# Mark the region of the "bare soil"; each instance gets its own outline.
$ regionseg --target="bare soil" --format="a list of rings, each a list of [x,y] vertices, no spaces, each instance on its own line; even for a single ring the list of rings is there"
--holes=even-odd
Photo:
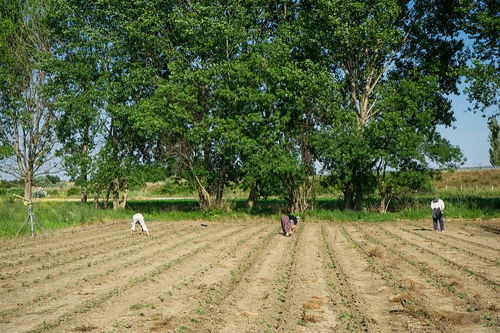
[[[500,328],[500,250],[499,221],[468,221],[447,223],[445,232],[433,232],[431,223],[417,222],[354,223],[301,223],[292,237],[283,237],[278,222],[262,220],[218,223],[193,221],[171,223],[149,222],[151,237],[137,234],[130,235],[128,221],[71,229],[35,239],[0,240],[0,332],[452,332],[498,332]]]

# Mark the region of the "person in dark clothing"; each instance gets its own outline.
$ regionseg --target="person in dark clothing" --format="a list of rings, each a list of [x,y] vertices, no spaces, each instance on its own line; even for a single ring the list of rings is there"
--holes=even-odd
[[[299,216],[289,215],[283,215],[280,220],[281,226],[283,233],[286,237],[289,237],[294,230],[296,229],[298,222],[301,218]]]

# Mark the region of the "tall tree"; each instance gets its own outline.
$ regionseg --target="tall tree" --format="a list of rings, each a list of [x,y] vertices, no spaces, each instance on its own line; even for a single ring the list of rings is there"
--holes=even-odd
[[[105,198],[105,206],[111,194],[114,208],[125,207],[130,178],[134,168],[151,159],[154,134],[142,120],[141,110],[136,106],[153,92],[159,81],[168,76],[167,64],[170,58],[169,30],[167,16],[171,9],[169,1],[142,1],[88,2],[75,0],[57,2],[51,17],[52,34],[58,39],[52,63],[53,72],[52,91],[56,97],[58,110],[61,115],[58,128],[58,135],[63,145],[62,154],[66,162],[67,170],[82,188],[82,201],[86,201],[91,188],[94,192],[94,199]]]
[[[437,137],[436,124],[450,125],[454,117],[445,95],[456,91],[457,74],[453,74],[461,63],[460,52],[463,44],[455,38],[457,29],[445,22],[443,14],[450,8],[442,1],[424,1],[418,2],[386,0],[382,1],[334,1],[304,2],[304,21],[308,51],[312,58],[325,66],[343,93],[337,96],[322,124],[327,142],[319,141],[320,155],[327,158],[323,162],[344,194],[344,209],[361,208],[364,195],[370,192],[377,186],[374,171],[379,167],[386,168],[389,164],[387,157],[394,156],[394,141],[400,151],[406,150],[405,144],[411,144],[411,140],[403,140],[401,125],[417,132],[424,140],[422,144],[431,145]],[[427,89],[429,100],[420,99],[409,109],[403,104],[396,110],[384,106],[384,100],[403,97],[405,88],[414,91],[419,88]],[[413,118],[412,113],[426,110],[428,129],[425,134],[418,131],[420,125],[402,124],[400,120]],[[421,149],[411,149],[416,155],[409,157],[425,166],[427,162],[425,157],[432,159],[438,157],[431,152],[426,152]],[[449,145],[445,140],[439,139],[440,144]],[[451,161],[439,157],[437,162]],[[390,167],[398,169],[398,165],[391,163]],[[436,84],[421,84],[427,80]],[[394,117],[393,112],[400,113],[400,117]]]
[[[251,43],[259,46],[252,49],[258,54],[259,66],[252,69],[251,73],[258,73],[253,79],[258,83],[248,101],[244,103],[240,117],[243,128],[243,136],[247,143],[242,146],[241,160],[244,184],[250,189],[249,205],[253,204],[259,195],[277,195],[287,200],[287,212],[301,212],[309,208],[314,195],[312,183],[315,173],[314,160],[310,140],[310,134],[315,131],[315,113],[318,108],[318,102],[328,89],[320,83],[327,78],[309,61],[298,51],[300,26],[296,23],[300,8],[297,2],[269,2],[259,12],[263,15],[256,22],[255,29],[262,33],[258,41]]]
[[[209,209],[214,205],[221,206],[225,187],[229,180],[235,180],[237,169],[237,143],[239,139],[239,124],[238,115],[242,106],[239,92],[250,80],[246,65],[248,50],[251,46],[249,36],[255,12],[252,3],[247,3],[220,1],[197,1],[178,4],[171,13],[170,21],[173,31],[175,49],[174,60],[169,67],[170,75],[168,79],[161,82],[154,99],[147,101],[143,104],[143,112],[151,116],[143,118],[145,122],[159,126],[163,148],[170,157],[170,161],[183,176],[190,181],[196,189],[200,206],[204,209]],[[159,114],[164,123],[153,122],[147,119],[158,119]]]
[[[44,93],[47,80],[47,74],[43,67],[43,62],[46,54],[50,52],[51,41],[48,36],[45,19],[49,9],[48,2],[41,0],[31,1],[0,1],[0,137],[5,150],[9,152],[9,156],[5,159],[0,168],[4,172],[16,177],[24,182],[24,197],[30,200],[32,193],[32,182],[39,173],[48,171],[56,138],[53,131],[55,118],[50,100]]]
[[[488,120],[488,125],[490,132],[489,139],[490,143],[489,154],[489,160],[492,166],[500,166],[500,127],[496,118],[493,117]]]
[[[497,116],[499,112],[500,78],[500,43],[499,39],[500,35],[500,6],[498,1],[490,0],[475,0],[465,2],[460,7],[463,13],[462,27],[468,38],[472,41],[470,57],[471,57],[470,63],[464,67],[465,80],[467,84],[465,90],[474,111],[480,111],[484,113],[490,113],[490,116]]]
[[[57,125],[57,135],[62,146],[60,152],[66,172],[81,190],[81,200],[84,204],[88,199],[93,156],[97,147],[97,141],[101,137],[104,124],[103,108],[105,104],[104,83],[104,78],[109,67],[105,63],[107,49],[105,35],[106,26],[100,22],[102,11],[95,3],[78,1],[55,1],[49,16],[49,25],[52,36],[56,41],[53,46],[53,56],[50,60],[51,78],[49,82],[49,90],[55,101],[55,110],[59,115]]]

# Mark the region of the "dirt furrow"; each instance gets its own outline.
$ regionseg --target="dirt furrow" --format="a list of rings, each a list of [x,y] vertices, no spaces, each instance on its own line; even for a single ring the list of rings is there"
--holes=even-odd
[[[189,227],[171,229],[158,232],[152,237],[142,237],[138,235],[132,235],[127,231],[120,231],[121,235],[115,239],[105,239],[93,244],[88,244],[70,249],[54,252],[46,252],[31,264],[26,262],[21,264],[21,268],[17,265],[12,265],[12,269],[1,269],[0,278],[5,284],[9,280],[22,276],[22,285],[30,284],[35,280],[40,281],[40,271],[43,271],[44,276],[49,280],[51,276],[62,275],[69,271],[70,272],[79,269],[78,267],[94,262],[98,263],[102,261],[101,257],[113,257],[115,253],[123,250],[125,243],[128,247],[128,250],[132,250],[131,246],[140,247],[154,241],[153,238],[157,239],[169,235],[189,229]],[[12,291],[13,286],[8,284],[3,286]],[[85,260],[85,264],[81,263]],[[42,277],[41,281],[45,280]]]
[[[454,293],[449,290],[454,286],[443,282],[445,275],[436,275],[433,270],[428,268],[439,266],[435,258],[427,256],[416,250],[403,241],[392,239],[384,235],[374,227],[366,225],[351,227],[351,235],[361,244],[379,247],[387,258],[380,258],[386,262],[390,273],[399,279],[419,306],[413,311],[414,315],[422,315],[438,325],[444,325],[441,329],[454,330],[460,327],[469,329],[473,331],[481,331],[485,329],[479,321],[479,313],[475,312],[474,301],[465,294]],[[390,261],[399,263],[395,268],[389,265]],[[435,271],[443,270],[440,268]]]
[[[332,287],[342,297],[340,305],[344,306],[340,317],[344,328],[348,329],[352,327],[357,331],[364,329],[369,332],[397,331],[416,332],[424,332],[430,330],[425,322],[409,315],[397,300],[399,294],[401,290],[393,285],[383,271],[377,271],[373,248],[367,249],[366,254],[357,250],[342,234],[337,226],[329,226],[328,230],[329,240],[328,244],[332,258],[333,271],[335,274],[332,279]]]
[[[223,251],[215,261],[211,261],[200,269],[191,274],[182,288],[171,288],[165,294],[169,301],[161,303],[158,308],[161,312],[163,320],[157,320],[158,316],[153,314],[142,321],[144,330],[161,331],[187,328],[199,321],[199,316],[216,313],[208,308],[225,298],[237,284],[238,274],[243,274],[246,268],[255,258],[259,258],[260,249],[274,237],[276,229],[268,225],[258,234],[252,234],[241,240],[234,246],[229,247],[225,246]],[[221,309],[217,306],[216,310]]]
[[[466,310],[466,311],[472,315],[474,320],[479,316],[482,322],[488,326],[498,326],[500,315],[500,310],[497,305],[500,304],[500,294],[497,292],[492,292],[490,286],[485,284],[460,270],[455,269],[447,265],[443,265],[431,257],[414,244],[400,238],[394,238],[395,234],[388,233],[385,229],[382,228],[383,234],[379,236],[384,238],[387,243],[397,247],[401,251],[399,256],[404,255],[402,251],[413,254],[411,259],[409,255],[406,260],[410,261],[423,275],[427,277],[427,281],[446,292],[455,296]],[[373,233],[373,236],[377,233],[376,229]],[[388,234],[393,237],[387,237]]]
[[[483,225],[499,230],[500,221],[447,221],[445,233],[430,231],[433,223],[403,221],[375,223],[300,223],[297,232],[288,238],[279,233],[279,225],[267,219],[253,220],[236,223],[208,223],[208,227],[200,227],[200,220],[169,223],[151,222],[152,237],[129,235],[129,221],[73,229],[69,232],[59,231],[47,238],[0,240],[0,311],[0,332],[281,332],[497,332],[500,324],[499,263],[500,247],[497,234],[482,230]]]
[[[449,266],[461,273],[466,275],[466,277],[474,279],[483,284],[487,286],[492,290],[496,292],[500,286],[498,282],[492,280],[490,276],[486,276],[480,272],[474,271],[464,264],[459,260],[449,259],[444,256],[439,252],[437,252],[435,248],[428,244],[422,244],[425,246],[422,246],[417,243],[411,241],[407,241],[403,238],[397,234],[379,225],[378,228],[383,231],[387,235],[396,239],[396,241],[402,242],[417,250],[417,252],[426,253],[436,258],[442,263],[447,266]],[[462,261],[466,259],[461,258]],[[444,249],[443,252],[447,252]],[[478,265],[475,262],[474,265]]]
[[[214,311],[207,310],[222,298],[234,285],[235,274],[246,261],[253,256],[262,245],[268,242],[275,233],[269,225],[257,234],[252,234],[230,246],[226,245],[217,257],[209,261],[198,270],[188,272],[183,280],[182,288],[172,287],[163,294],[168,302],[159,303],[155,310],[150,310],[143,319],[132,326],[141,331],[162,331],[191,330],[193,325],[200,320],[199,317]]]
[[[323,241],[321,231],[321,226],[316,224],[306,224],[297,245],[299,254],[291,274],[291,285],[287,293],[287,297],[281,315],[283,319],[280,326],[279,331],[286,332],[338,332],[345,331],[341,321],[342,314],[337,307],[338,301],[337,295],[333,295],[331,290],[328,285],[329,281],[327,272],[325,269],[325,263],[330,258],[324,257],[328,254],[322,248]]]
[[[61,241],[57,239],[46,238],[53,246],[49,248],[38,248],[28,252],[21,252],[16,255],[15,250],[9,249],[7,250],[12,252],[11,259],[5,259],[0,262],[0,269],[4,270],[9,267],[22,265],[27,266],[31,264],[37,264],[41,262],[46,262],[65,254],[70,254],[77,251],[92,247],[98,247],[102,244],[105,244],[113,242],[117,242],[126,239],[127,235],[122,228],[122,230],[115,230],[113,233],[101,234],[100,237],[87,239],[88,240],[80,240],[76,239],[71,243],[63,244],[59,245]],[[52,244],[59,244],[55,246]]]
[[[400,230],[416,235],[418,237],[427,241],[434,241],[444,246],[450,247],[454,250],[462,252],[467,254],[473,258],[482,260],[493,264],[500,265],[500,251],[495,251],[483,248],[479,249],[467,245],[462,241],[457,241],[456,238],[445,237],[443,233],[439,232],[425,232],[419,229],[408,227],[399,227]],[[446,233],[446,236],[450,234]]]
[[[440,233],[443,238],[452,238],[471,245],[481,249],[488,249],[496,252],[498,257],[498,251],[500,251],[500,242],[497,241],[498,237],[496,235],[487,232],[477,227],[464,227],[463,222],[445,222],[445,233]],[[414,226],[423,231],[433,231],[432,222],[427,223],[417,222],[410,222],[409,225]]]
[[[63,267],[57,266],[53,268],[42,270],[21,272],[17,275],[10,276],[12,279],[22,275],[22,278],[16,278],[16,284],[11,283],[9,279],[5,279],[2,284],[0,290],[0,297],[9,297],[18,300],[19,295],[25,295],[28,289],[38,295],[43,294],[36,290],[52,290],[51,285],[57,285],[73,283],[81,278],[90,279],[86,272],[93,267],[98,267],[123,257],[130,259],[142,254],[142,249],[160,244],[164,246],[166,241],[175,240],[193,231],[193,226],[182,228],[172,231],[167,231],[163,234],[152,237],[140,237],[130,236],[118,245],[112,248],[101,246],[97,253],[88,253],[82,252],[76,257],[63,257],[56,261],[61,262],[67,262]],[[3,295],[8,292],[8,296]]]
[[[230,271],[225,281],[205,296],[197,308],[188,312],[181,323],[180,329],[185,328],[191,332],[234,332],[234,328],[242,332],[263,332],[278,325],[276,315],[281,310],[277,303],[282,303],[278,298],[280,291],[276,280],[283,276],[280,272],[286,265],[287,255],[292,255],[290,251],[296,243],[295,236],[288,238],[277,232],[278,228],[274,227],[272,232],[259,246],[254,248],[238,266]],[[237,327],[233,325],[232,320],[237,320]],[[247,306],[252,306],[251,310],[245,310]],[[248,292],[253,290],[256,294]],[[204,311],[199,311],[201,306]],[[191,318],[191,323],[186,319]],[[256,305],[251,304],[255,301]]]
[[[16,298],[2,299],[2,312],[8,314],[3,316],[3,322],[16,320],[27,312],[35,317],[39,314],[50,313],[54,307],[67,307],[74,303],[78,304],[94,295],[98,295],[107,290],[113,289],[111,286],[127,281],[137,274],[139,267],[148,267],[147,271],[161,267],[163,262],[187,253],[194,247],[202,246],[219,237],[223,237],[232,232],[241,230],[241,227],[232,227],[218,226],[219,230],[206,235],[193,232],[177,239],[164,243],[158,239],[156,244],[145,248],[129,257],[123,257],[113,266],[100,265],[95,267],[89,267],[84,275],[73,280],[63,281],[58,285],[38,291],[42,294],[29,293],[25,295],[23,299]]]
[[[177,264],[175,268],[145,281],[135,288],[127,289],[119,295],[104,302],[97,307],[83,314],[73,316],[71,320],[57,327],[54,332],[80,331],[82,327],[91,326],[103,330],[113,330],[118,328],[122,330],[145,331],[146,327],[151,326],[164,318],[175,315],[186,310],[185,306],[197,304],[199,295],[210,286],[204,278],[216,273],[222,262],[237,266],[238,260],[246,254],[244,250],[258,242],[269,229],[259,226],[246,227],[243,233],[239,232],[213,241],[205,248],[197,254]]]
[[[385,280],[389,283],[397,294],[392,300],[400,303],[403,307],[403,311],[417,319],[431,330],[451,331],[451,329],[447,323],[441,322],[441,318],[436,315],[438,310],[451,316],[455,314],[457,306],[454,299],[446,299],[446,295],[442,291],[435,287],[426,283],[425,279],[418,274],[413,272],[412,267],[405,262],[398,260],[394,260],[396,255],[390,249],[382,245],[380,248],[381,253],[376,253],[380,250],[374,250],[377,245],[381,245],[367,238],[359,229],[355,228],[351,225],[341,226],[344,235],[349,240],[368,258],[368,262],[373,265],[373,269]]]
[[[425,238],[420,235],[410,232],[404,232],[408,229],[402,228],[387,228],[387,225],[383,228],[393,233],[398,237],[413,244],[420,246],[429,251],[437,254],[441,257],[462,267],[465,267],[467,271],[470,271],[485,278],[494,282],[499,286],[500,280],[500,265],[485,258],[480,255],[475,256],[457,247],[452,247],[449,244],[438,239],[429,238]]]
[[[94,248],[100,248],[114,243],[123,241],[130,237],[128,225],[114,223],[112,229],[108,228],[102,231],[97,232],[97,237],[85,238],[81,238],[82,234],[66,235],[66,239],[61,239],[57,236],[36,239],[33,244],[33,248],[28,251],[17,253],[9,247],[4,250],[11,253],[10,258],[6,258],[0,261],[0,279],[6,279],[11,275],[26,272],[18,272],[21,268],[26,271],[31,271],[35,266],[43,269],[58,265],[61,257],[64,257]],[[153,227],[156,233],[160,232],[164,232],[170,228],[166,223],[159,223]],[[173,230],[179,227],[172,227]]]
[[[277,278],[280,265],[283,262],[287,255],[286,251],[292,239],[284,237],[280,234],[276,234],[245,274],[241,277],[239,282],[224,298],[209,315],[201,318],[202,324],[196,327],[202,326],[204,330],[217,332],[256,331],[264,331],[269,317],[275,309],[272,308],[275,302],[273,287]]]
[[[86,231],[82,232],[77,229],[73,232],[56,231],[45,237],[29,238],[28,237],[11,239],[1,243],[0,248],[5,249],[0,256],[0,262],[13,258],[22,260],[26,257],[36,256],[42,253],[56,251],[65,248],[71,248],[80,243],[92,243],[104,238],[120,235],[119,230],[124,230],[131,225],[127,222],[113,222],[104,224],[98,224]]]
[[[28,238],[15,238],[1,242],[0,247],[3,250],[0,256],[0,269],[11,266],[11,264],[19,265],[23,265],[56,256],[65,252],[71,252],[76,250],[74,249],[96,246],[100,243],[105,242],[112,242],[126,239],[130,228],[130,221],[121,221],[102,224],[97,224],[92,227],[84,228],[86,231],[82,232],[77,229],[70,231],[57,231],[46,237],[38,237],[34,239]],[[148,226],[152,235],[158,234],[168,230],[173,230],[184,226],[187,222],[148,222]]]

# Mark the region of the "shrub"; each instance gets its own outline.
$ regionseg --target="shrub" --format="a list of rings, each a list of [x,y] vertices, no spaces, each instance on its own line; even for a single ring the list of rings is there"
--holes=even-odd
[[[71,196],[80,195],[81,191],[79,187],[72,187],[67,190],[67,196]]]
[[[52,197],[56,197],[59,196],[59,192],[57,190],[53,189],[52,190],[48,190],[47,192],[48,196]]]
[[[174,177],[170,177],[157,189],[153,190],[156,194],[169,195],[190,195],[193,190],[187,181],[183,179]]]
[[[33,193],[33,197],[38,198],[43,198],[47,196],[47,192],[41,187],[37,188]]]

